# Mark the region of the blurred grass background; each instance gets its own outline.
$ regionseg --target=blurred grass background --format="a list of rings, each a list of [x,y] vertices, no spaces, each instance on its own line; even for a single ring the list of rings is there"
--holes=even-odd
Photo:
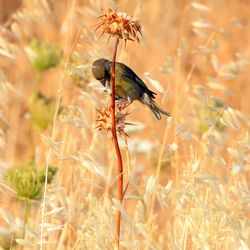
[[[111,141],[111,137],[94,129],[97,115],[96,109],[109,104],[109,97],[99,89],[91,74],[90,66],[95,59],[102,57],[112,58],[113,41],[107,42],[106,38],[100,38],[93,28],[102,9],[114,8],[132,15],[142,23],[144,37],[139,45],[129,41],[126,48],[119,46],[118,59],[132,68],[157,95],[157,102],[166,110],[173,114],[173,119],[157,121],[148,109],[139,103],[132,103],[127,121],[140,124],[130,127],[127,148],[122,138],[126,183],[129,182],[122,213],[122,224],[121,241],[122,249],[248,249],[250,244],[249,211],[249,181],[250,143],[249,139],[250,89],[248,85],[250,48],[250,2],[246,0],[192,1],[139,1],[102,1],[94,0],[28,1],[0,0],[0,123],[1,217],[0,246],[4,249],[38,248],[41,243],[41,211],[44,177],[41,173],[47,163],[58,171],[52,171],[46,200],[43,249],[113,249],[115,233],[114,212],[117,205],[114,199],[116,195],[116,160]],[[20,195],[20,190],[32,190],[31,194]],[[58,115],[54,115],[59,98],[60,104]],[[149,71],[149,80],[143,75]],[[17,174],[18,167],[22,170]]]

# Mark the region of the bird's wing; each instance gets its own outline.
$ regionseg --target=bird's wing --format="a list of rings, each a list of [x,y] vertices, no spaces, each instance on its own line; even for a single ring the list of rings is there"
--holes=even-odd
[[[149,90],[145,83],[138,77],[134,71],[124,64],[122,63],[117,63],[120,67],[115,68],[119,70],[120,69],[121,78],[125,80],[133,83],[137,83],[142,89],[150,95],[150,97],[155,98],[156,93],[152,92],[154,91]]]

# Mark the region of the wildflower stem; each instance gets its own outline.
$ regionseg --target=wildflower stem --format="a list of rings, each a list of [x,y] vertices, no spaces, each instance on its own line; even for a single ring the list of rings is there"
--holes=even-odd
[[[117,50],[119,42],[119,38],[117,38],[115,44],[112,63],[111,87],[112,92],[111,97],[111,105],[112,125],[112,134],[118,163],[118,182],[117,186],[118,190],[118,199],[122,204],[123,194],[123,167],[122,158],[119,146],[116,130],[116,126],[115,107],[115,66]],[[121,213],[119,209],[117,209],[116,218],[116,231],[117,235],[116,240],[116,249],[119,249],[120,230],[121,218]]]

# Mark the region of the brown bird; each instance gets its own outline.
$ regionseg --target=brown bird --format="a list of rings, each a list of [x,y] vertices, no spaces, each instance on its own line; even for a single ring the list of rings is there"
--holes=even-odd
[[[115,97],[117,101],[131,103],[135,100],[137,100],[149,107],[159,121],[161,119],[161,115],[171,116],[171,114],[165,111],[158,107],[154,100],[156,95],[153,91],[149,90],[145,83],[137,76],[135,72],[123,63],[116,62],[115,69]],[[110,90],[111,75],[112,67],[112,62],[106,59],[99,59],[94,62],[92,68],[92,72],[95,79],[99,80],[106,89]]]

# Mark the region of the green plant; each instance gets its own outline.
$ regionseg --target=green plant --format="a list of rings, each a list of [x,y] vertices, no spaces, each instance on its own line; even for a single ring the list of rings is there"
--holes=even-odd
[[[35,38],[30,44],[30,45],[26,47],[26,51],[29,58],[34,68],[38,71],[44,71],[48,69],[52,68],[58,65],[62,57],[62,51],[59,45],[55,43],[37,40]]]
[[[9,169],[8,170],[5,175],[6,180],[7,180],[16,192],[19,198],[22,198],[35,199],[40,197],[42,193],[43,189],[43,184],[45,180],[44,168],[43,170],[38,169],[37,165],[32,161],[25,164],[17,165],[15,165]],[[51,166],[49,167],[48,176],[48,183],[50,183],[55,175],[57,171],[57,168]]]
[[[209,98],[204,101],[201,101],[197,106],[197,115],[199,122],[199,130],[201,133],[205,133],[209,128],[214,127],[217,131],[222,132],[225,128],[225,126],[221,123],[220,118],[223,117],[223,111],[225,110],[226,106],[225,102],[224,101],[217,98]]]
[[[32,122],[41,130],[43,130],[47,129],[53,117],[55,110],[55,99],[53,98],[49,98],[44,95],[40,92],[37,92],[33,93],[29,101],[29,110],[31,117]]]

